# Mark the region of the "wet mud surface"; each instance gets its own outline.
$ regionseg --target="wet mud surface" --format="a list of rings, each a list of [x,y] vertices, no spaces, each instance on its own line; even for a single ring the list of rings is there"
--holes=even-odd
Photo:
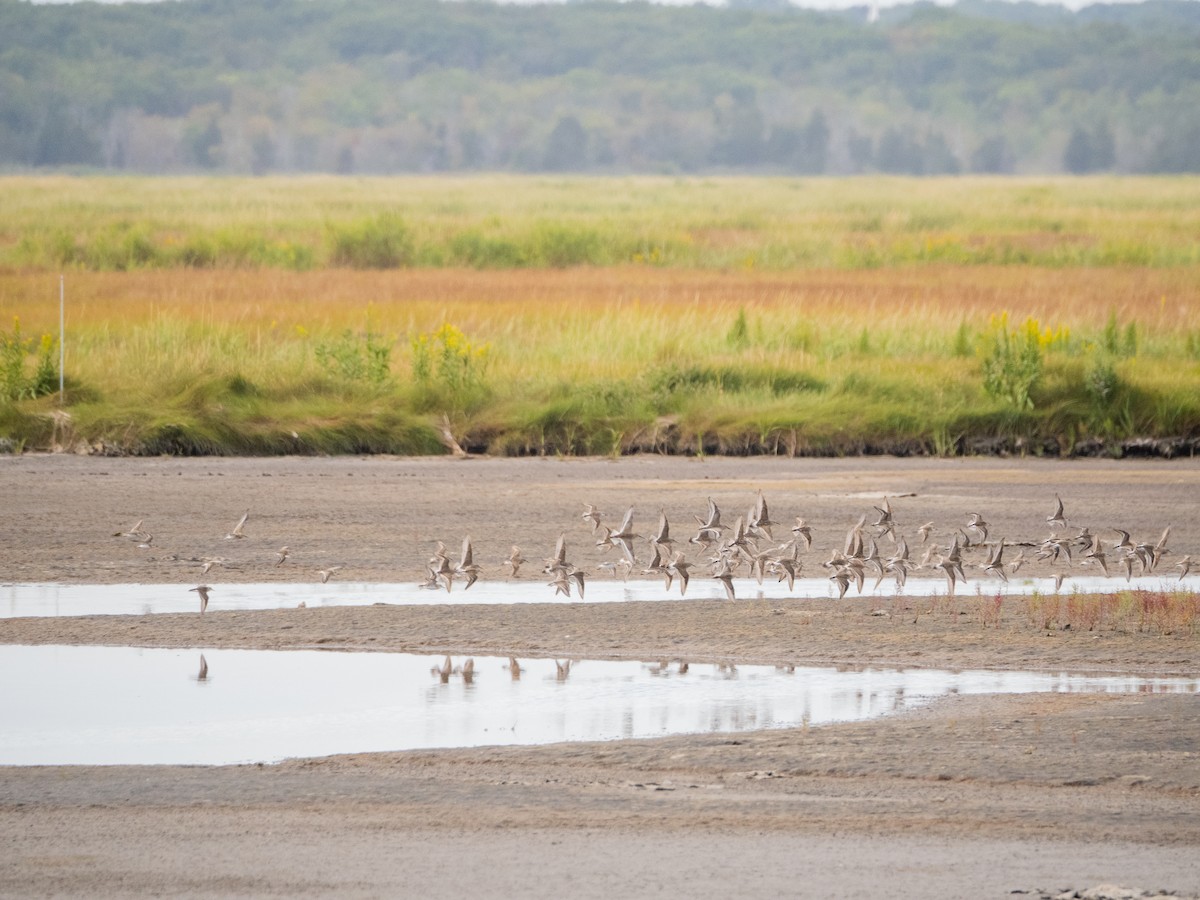
[[[923,710],[869,722],[772,731],[584,744],[340,756],[261,767],[25,767],[0,769],[0,894],[18,896],[169,893],[202,896],[289,894],[369,896],[406,891],[432,896],[677,896],[683,883],[694,896],[1007,896],[1011,890],[1080,890],[1108,882],[1200,895],[1200,699],[1191,695],[953,696]],[[990,614],[980,572],[958,596],[581,604],[556,597],[535,567],[565,532],[570,556],[591,571],[604,559],[579,516],[586,501],[617,518],[632,504],[647,531],[665,508],[679,539],[713,496],[730,522],[764,490],[783,532],[801,514],[815,527],[806,566],[817,569],[855,521],[887,494],[905,533],[930,520],[949,533],[977,511],[1008,541],[1041,540],[1058,491],[1074,526],[1119,527],[1150,540],[1172,525],[1164,586],[1179,573],[1170,565],[1200,548],[1200,466],[1192,461],[637,459],[610,460],[107,459],[33,456],[0,459],[0,488],[6,501],[0,575],[4,582],[151,582],[194,587],[205,555],[229,558],[204,578],[215,588],[208,613],[3,620],[2,642],[328,649],[740,663],[1006,668],[1196,675],[1200,670],[1200,638],[1181,612],[1169,621],[1114,620],[1091,629],[1049,627],[1019,598]],[[515,542],[533,562],[527,580],[547,602],[512,606],[351,607],[233,612],[219,609],[219,581],[312,581],[315,570],[339,564],[358,581],[417,581],[435,539],[454,547],[469,533],[485,578],[504,578],[498,564]],[[150,550],[113,535],[140,519],[154,536]],[[247,507],[246,539],[223,538]]]

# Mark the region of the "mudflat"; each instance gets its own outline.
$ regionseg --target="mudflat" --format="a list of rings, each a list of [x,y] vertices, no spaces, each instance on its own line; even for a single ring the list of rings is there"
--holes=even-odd
[[[635,458],[611,459],[108,458],[27,455],[0,458],[4,518],[0,578],[7,582],[213,584],[208,613],[0,620],[0,642],[184,647],[311,648],[742,664],[1031,669],[1200,676],[1200,621],[1179,588],[1177,562],[1200,551],[1200,463],[1194,460]],[[0,895],[73,895],[626,896],[1000,897],[1017,890],[1047,897],[1106,884],[1200,897],[1200,699],[1195,694],[954,696],[913,712],[853,724],[633,741],[339,756],[262,767],[0,767]],[[701,551],[685,542],[712,497],[729,525],[752,505],[762,489],[781,541],[799,515],[813,527],[813,547],[802,554],[806,573],[815,575],[852,526],[888,496],[898,527],[920,557],[919,525],[934,522],[933,543],[946,541],[977,512],[988,522],[989,540],[1034,544],[1047,536],[1056,492],[1064,501],[1068,536],[1086,526],[1111,546],[1120,528],[1153,545],[1169,525],[1159,605],[1130,601],[1095,618],[1066,592],[1053,605],[1012,597],[995,604],[980,548],[968,550],[970,581],[953,597],[904,594],[837,599],[676,600],[593,605],[557,596],[540,569],[562,534],[572,561],[602,579],[598,563],[616,556],[597,547],[582,504],[595,504],[614,525],[632,505],[638,533],[650,533],[665,510],[675,539],[694,561],[693,579],[708,578]],[[345,581],[419,583],[436,540],[453,555],[469,533],[483,580],[510,578],[499,563],[516,543],[528,560],[518,578],[540,602],[510,606],[430,605],[222,611],[220,581],[310,582],[334,564]],[[1070,565],[1033,560],[1021,573],[1099,572],[1076,553]],[[146,548],[116,534],[138,521],[153,538]],[[247,509],[246,538],[224,538]],[[6,673],[4,689],[19,690],[20,673]],[[202,559],[225,557],[201,579]]]

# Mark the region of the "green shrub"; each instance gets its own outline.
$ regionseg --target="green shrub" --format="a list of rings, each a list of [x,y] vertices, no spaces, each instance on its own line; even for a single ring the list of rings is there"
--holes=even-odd
[[[338,339],[318,343],[315,350],[315,357],[319,365],[329,374],[349,381],[381,385],[387,381],[390,375],[390,363],[391,345],[368,328],[365,334],[360,335],[347,328]]]
[[[1009,330],[1007,313],[993,319],[991,330],[984,340],[983,378],[985,390],[990,396],[1007,401],[1019,409],[1033,409],[1031,393],[1041,378],[1043,369],[1042,342],[1037,321],[1029,318],[1019,329]]]
[[[477,230],[468,230],[454,235],[449,242],[449,258],[453,263],[482,269],[499,268],[516,268],[525,264],[525,257],[517,243],[509,239],[489,236]]]
[[[401,217],[394,213],[384,213],[372,218],[348,225],[330,226],[331,245],[330,260],[335,265],[361,269],[386,269],[401,268],[411,263],[414,255],[414,242],[407,226]]]
[[[420,405],[426,409],[464,411],[475,407],[487,395],[485,377],[490,348],[488,344],[474,345],[461,330],[449,323],[444,323],[436,332],[417,335],[411,341],[413,378],[420,395]]]
[[[19,319],[14,317],[13,332],[0,332],[0,399],[11,401],[35,398],[53,393],[58,389],[59,377],[56,354],[58,343],[50,334],[43,334],[39,343],[36,366],[32,375],[25,374],[27,358],[32,350],[33,340],[22,336]]]
[[[1084,386],[1085,393],[1094,410],[1103,410],[1111,403],[1121,386],[1121,380],[1110,357],[1098,354],[1092,359],[1085,373]]]
[[[529,237],[531,262],[555,268],[589,264],[602,265],[609,261],[599,234],[593,229],[543,222],[535,227]]]

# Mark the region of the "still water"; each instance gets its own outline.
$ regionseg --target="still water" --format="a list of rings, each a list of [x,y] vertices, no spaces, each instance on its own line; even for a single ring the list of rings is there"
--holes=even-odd
[[[862,720],[908,709],[949,693],[1019,693],[1041,691],[1198,692],[1198,679],[986,671],[802,668],[789,671],[763,666],[728,667],[612,661],[521,660],[515,677],[506,657],[475,657],[473,676],[435,674],[445,658],[424,655],[306,651],[180,650],[113,647],[0,645],[0,764],[233,764],[358,752],[642,738],[685,733],[731,732]]]
[[[421,589],[416,583],[212,583],[210,611],[294,608],[303,602],[307,607],[361,605],[503,604],[581,601],[575,592],[564,598],[540,577],[517,581],[479,581],[469,591],[456,584],[451,592]],[[0,618],[196,612],[200,603],[190,584],[88,584],[20,583],[0,585]],[[587,581],[584,603],[680,600],[679,587],[666,591],[661,580],[632,579],[625,581],[599,576]],[[760,585],[750,577],[733,581],[739,599],[837,599],[836,591],[827,578],[797,579],[792,587],[769,580]],[[1114,592],[1126,590],[1174,590],[1196,584],[1194,578],[1183,582],[1158,575],[1131,579],[1070,575],[1059,590],[1060,594]],[[1015,579],[1009,584],[981,577],[959,587],[958,596],[1026,596],[1036,591],[1049,594],[1056,590],[1052,579]],[[713,579],[697,576],[691,580],[685,599],[725,599],[723,587]],[[910,578],[902,594],[915,597],[946,594],[946,580]],[[868,580],[862,595],[890,599],[898,594],[890,578],[874,589]],[[852,588],[847,596],[858,596]]]

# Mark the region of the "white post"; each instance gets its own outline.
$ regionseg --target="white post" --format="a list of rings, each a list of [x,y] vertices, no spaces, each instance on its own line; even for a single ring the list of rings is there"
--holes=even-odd
[[[60,273],[60,406],[64,404],[65,400],[64,378],[65,356],[65,283],[64,276]]]

